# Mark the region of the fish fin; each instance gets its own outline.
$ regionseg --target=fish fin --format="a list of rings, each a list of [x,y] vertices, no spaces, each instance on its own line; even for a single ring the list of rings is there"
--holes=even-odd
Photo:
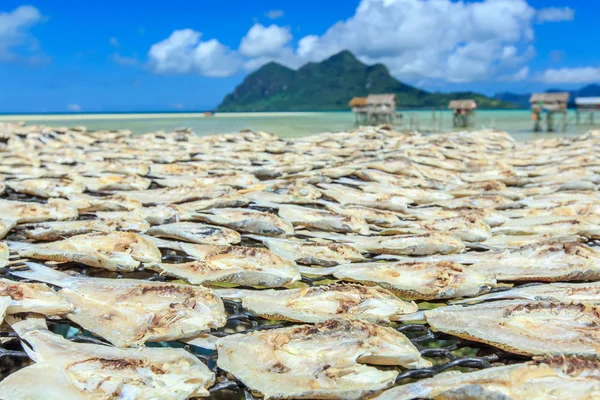
[[[26,352],[27,356],[35,362],[41,362],[43,361],[37,353],[28,345],[23,341],[21,341],[22,349]]]
[[[44,265],[31,262],[26,262],[24,263],[30,270],[22,271],[17,271],[11,272],[12,275],[27,279],[39,281],[61,287],[65,287],[77,280],[78,278],[74,277],[48,267]]]
[[[216,349],[216,346],[220,338],[209,334],[200,334],[199,336],[192,338],[184,340],[185,343],[200,347],[205,349],[214,350]]]
[[[25,250],[34,247],[35,245],[31,243],[27,243],[11,241],[5,241],[5,242],[8,246],[10,250],[14,250],[18,251],[21,250]]]
[[[214,290],[212,291],[220,297],[229,300],[241,300],[245,295],[248,291],[243,289],[212,289]]]
[[[140,234],[143,238],[148,240],[154,243],[156,247],[161,248],[173,249],[174,250],[179,250],[179,243],[162,239],[160,238],[144,234]]]
[[[32,314],[25,319],[24,319],[10,315],[6,316],[5,320],[18,335],[22,336],[27,333],[33,331],[47,331],[48,329],[45,318],[37,314]]]
[[[537,296],[524,294],[519,294],[512,290],[503,291],[492,293],[490,293],[476,297],[450,301],[453,305],[456,304],[475,303],[483,301],[492,300],[516,299],[535,300]]]
[[[265,243],[269,238],[264,236],[253,234],[244,234],[243,236],[244,238],[248,238]]]
[[[263,200],[252,200],[252,204],[257,206],[260,207],[270,208],[274,209],[278,209],[283,205],[272,202]]]
[[[342,265],[339,265],[334,267],[318,268],[308,267],[302,266],[298,266],[299,272],[302,274],[314,275],[319,276],[325,276],[333,274],[341,269]]]
[[[422,310],[410,314],[406,314],[399,317],[398,320],[403,321],[401,322],[414,321],[422,321],[426,320],[425,316],[425,312],[426,311]]]

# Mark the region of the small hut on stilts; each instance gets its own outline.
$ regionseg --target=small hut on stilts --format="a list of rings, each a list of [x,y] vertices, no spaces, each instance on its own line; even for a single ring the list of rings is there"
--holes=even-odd
[[[366,125],[368,121],[367,122],[368,112],[367,101],[367,97],[355,97],[350,100],[349,104],[355,116],[355,120],[357,125]]]
[[[532,110],[532,119],[534,122],[534,131],[541,131],[541,120],[542,112],[546,111],[546,131],[551,132],[555,130],[554,125],[554,114],[562,114],[562,132],[566,131],[567,119],[567,105],[570,95],[568,92],[559,92],[555,93],[534,93],[530,98],[530,102]]]
[[[579,97],[575,99],[576,109],[576,120],[577,124],[580,124],[580,117],[582,113],[588,113],[589,125],[594,125],[594,115],[596,112],[600,112],[600,97]]]
[[[381,94],[377,95],[370,94],[366,98],[356,97],[352,99],[349,103],[350,106],[355,115],[357,123],[367,125],[390,124],[390,125],[394,124],[396,112],[396,95],[392,94]]]
[[[449,102],[448,108],[453,110],[453,128],[465,128],[469,127],[473,125],[473,120],[474,112],[477,107],[477,105],[475,101],[471,99],[465,100],[453,100]]]

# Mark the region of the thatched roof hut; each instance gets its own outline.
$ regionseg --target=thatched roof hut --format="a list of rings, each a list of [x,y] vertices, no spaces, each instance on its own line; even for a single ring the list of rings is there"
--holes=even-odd
[[[579,97],[575,99],[575,103],[578,109],[600,109],[600,97]]]
[[[471,99],[468,99],[464,100],[451,100],[449,103],[448,108],[454,110],[473,110],[477,108],[477,105],[475,101]]]
[[[548,111],[566,111],[570,95],[568,92],[558,92],[554,93],[533,93],[530,98],[530,104],[534,107],[545,109]]]
[[[362,107],[367,105],[367,97],[355,97],[350,100],[349,105],[351,107]]]

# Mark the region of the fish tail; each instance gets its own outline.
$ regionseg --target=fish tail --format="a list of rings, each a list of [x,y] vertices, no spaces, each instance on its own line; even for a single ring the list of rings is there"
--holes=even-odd
[[[467,298],[450,302],[453,304],[473,303],[490,300],[515,299],[526,299],[531,300],[535,299],[535,296],[529,296],[526,294],[520,294],[512,290],[507,290],[494,293],[490,293],[483,295],[471,298]]]
[[[240,289],[213,289],[213,292],[219,296],[220,297],[225,299],[232,300],[242,299],[247,291],[248,290]]]
[[[11,241],[5,241],[11,251],[15,251],[26,250],[30,248],[35,246],[35,245],[31,243],[27,243]]]
[[[44,265],[31,262],[26,262],[25,265],[30,269],[25,271],[15,271],[10,273],[21,278],[48,283],[60,287],[64,287],[75,281],[77,278],[68,275],[64,273],[45,266]]]
[[[403,322],[418,321],[422,321],[426,320],[425,316],[425,312],[426,311],[422,310],[410,314],[406,314],[399,317],[398,319]]]
[[[36,331],[47,331],[48,329],[46,322],[44,317],[37,314],[32,314],[24,319],[11,315],[6,316],[5,320],[17,334],[21,337],[25,334],[29,332]]]

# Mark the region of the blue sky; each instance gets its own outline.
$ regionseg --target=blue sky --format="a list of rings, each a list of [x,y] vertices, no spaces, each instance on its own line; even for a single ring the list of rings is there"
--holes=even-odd
[[[0,112],[105,112],[112,111],[199,110],[212,108],[250,72],[268,61],[276,61],[295,68],[308,61],[318,61],[343,49],[350,49],[365,63],[383,62],[398,79],[434,91],[473,90],[489,94],[504,91],[525,92],[550,88],[575,88],[600,81],[600,56],[594,44],[600,40],[596,19],[600,12],[600,2],[583,0],[487,0],[483,1],[417,0],[242,1],[173,1],[167,2],[42,0],[31,3],[3,0],[0,4]]]

